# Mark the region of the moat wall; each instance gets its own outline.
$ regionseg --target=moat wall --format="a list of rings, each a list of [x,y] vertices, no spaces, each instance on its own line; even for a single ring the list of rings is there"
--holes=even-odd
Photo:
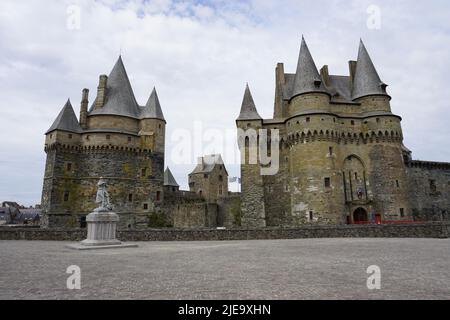
[[[279,239],[328,238],[450,238],[450,222],[435,222],[431,223],[404,225],[353,225],[331,226],[312,226],[297,228],[232,229],[221,230],[213,229],[162,229],[140,230],[128,230],[118,231],[118,238],[123,241],[195,241],[248,240]],[[55,229],[23,228],[0,227],[0,240],[39,240],[62,241],[79,241],[86,238],[86,230],[80,229],[71,230]]]

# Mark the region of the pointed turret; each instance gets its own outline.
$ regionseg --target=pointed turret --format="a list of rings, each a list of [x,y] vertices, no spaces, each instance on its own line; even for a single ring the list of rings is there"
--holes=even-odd
[[[164,173],[164,186],[179,187],[179,185],[176,181],[173,175],[168,167],[167,168]]]
[[[47,134],[53,131],[58,130],[76,133],[81,133],[82,129],[76,117],[75,113],[71,104],[70,99],[68,99],[66,103],[51,126],[46,133]]]
[[[248,85],[247,83],[246,87],[242,104],[240,114],[237,120],[262,120],[261,116],[258,113],[251,93]]]
[[[157,93],[155,88],[153,88],[153,90],[151,94],[145,107],[142,108],[141,117],[141,119],[157,119],[165,121],[165,120],[161,107]]]
[[[327,93],[323,83],[310,52],[303,36],[302,35],[302,39],[295,78],[292,89],[292,98],[299,95],[307,93],[318,92]]]
[[[386,89],[387,85],[382,82],[368,53],[366,48],[362,40],[360,42],[358,57],[355,74],[353,82],[352,99],[355,100],[366,96],[373,95],[387,95]]]
[[[97,100],[103,98],[101,103],[94,103],[90,111],[90,115],[102,114],[126,116],[128,117],[139,118],[140,114],[140,109],[136,101],[130,82],[121,57],[120,56],[106,81],[105,97],[101,97],[97,96]]]

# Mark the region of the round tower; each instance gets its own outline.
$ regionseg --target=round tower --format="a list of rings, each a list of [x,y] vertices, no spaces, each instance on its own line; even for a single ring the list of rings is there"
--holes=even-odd
[[[239,117],[236,121],[238,132],[238,142],[241,153],[241,198],[242,226],[251,227],[266,227],[264,197],[264,186],[259,159],[259,150],[258,146],[259,140],[259,130],[263,128],[263,121],[258,113],[249,88],[247,84],[244,96]]]

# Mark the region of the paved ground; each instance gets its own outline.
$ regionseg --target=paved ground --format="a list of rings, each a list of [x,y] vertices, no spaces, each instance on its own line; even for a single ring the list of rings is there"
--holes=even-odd
[[[65,248],[65,242],[17,241],[0,241],[0,299],[112,299],[317,299],[450,299],[450,240],[424,239],[310,239],[302,240],[211,242],[139,242],[139,248],[98,251],[75,251]],[[68,290],[66,286],[66,267],[77,264],[81,269],[81,290]],[[371,265],[378,265],[381,269],[381,290],[369,291],[366,284],[367,279],[366,268]]]

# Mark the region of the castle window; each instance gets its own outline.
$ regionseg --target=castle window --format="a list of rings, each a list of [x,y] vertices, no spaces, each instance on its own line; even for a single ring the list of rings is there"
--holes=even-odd
[[[333,122],[336,122],[336,118],[333,118]]]
[[[354,174],[355,178],[355,180],[358,180],[358,174],[356,171]]]
[[[147,168],[142,168],[141,173],[142,177],[146,177],[147,175]]]
[[[67,171],[71,171],[72,167],[72,163],[67,163],[67,168],[66,166]]]
[[[396,184],[397,188],[400,188],[400,185],[399,180],[396,180]]]
[[[223,193],[223,186],[221,185],[219,185],[219,195],[222,195]]]
[[[306,120],[306,122],[310,122],[310,117],[307,117]]]
[[[355,121],[353,120],[351,120],[351,125],[355,125]]]
[[[313,216],[313,211],[309,211],[309,221],[313,221],[314,215]]]
[[[67,191],[65,192],[64,193],[64,197],[63,198],[64,202],[68,202],[69,200],[69,192]]]
[[[111,136],[110,135],[106,135],[106,139],[109,140],[110,140]]]
[[[72,139],[72,134],[69,134],[68,137],[70,139]]]
[[[285,191],[288,192],[289,192],[289,185],[286,184],[285,187]]]
[[[86,137],[86,140],[90,141],[88,140],[90,140],[90,136],[88,134]]]
[[[128,137],[128,143],[131,143],[132,139],[131,137]]]
[[[380,118],[376,118],[376,122],[379,123],[380,123]]]
[[[148,205],[149,204],[145,203],[144,202],[143,207],[144,210],[148,210]]]
[[[208,175],[206,174],[204,174],[204,179],[207,179],[208,177]]]
[[[331,181],[330,177],[326,177],[325,179],[324,177],[324,182],[325,188],[330,188],[331,186]]]
[[[161,193],[162,192],[158,191],[156,193],[156,201],[160,201],[161,199]]]
[[[333,155],[333,147],[329,147],[329,154],[330,156]]]
[[[223,176],[221,175],[219,175],[219,181],[223,182],[221,181],[223,181]]]
[[[81,218],[80,216],[80,228],[85,229],[87,227],[86,216],[82,216]]]
[[[53,136],[53,134],[50,134],[50,140]]]
[[[430,191],[434,193],[435,192],[437,191],[436,182],[435,180],[429,180],[430,190]]]
[[[400,208],[400,216],[403,218],[405,216],[404,212],[404,208]]]
[[[128,196],[128,202],[132,202],[133,200],[133,194],[130,193]]]

